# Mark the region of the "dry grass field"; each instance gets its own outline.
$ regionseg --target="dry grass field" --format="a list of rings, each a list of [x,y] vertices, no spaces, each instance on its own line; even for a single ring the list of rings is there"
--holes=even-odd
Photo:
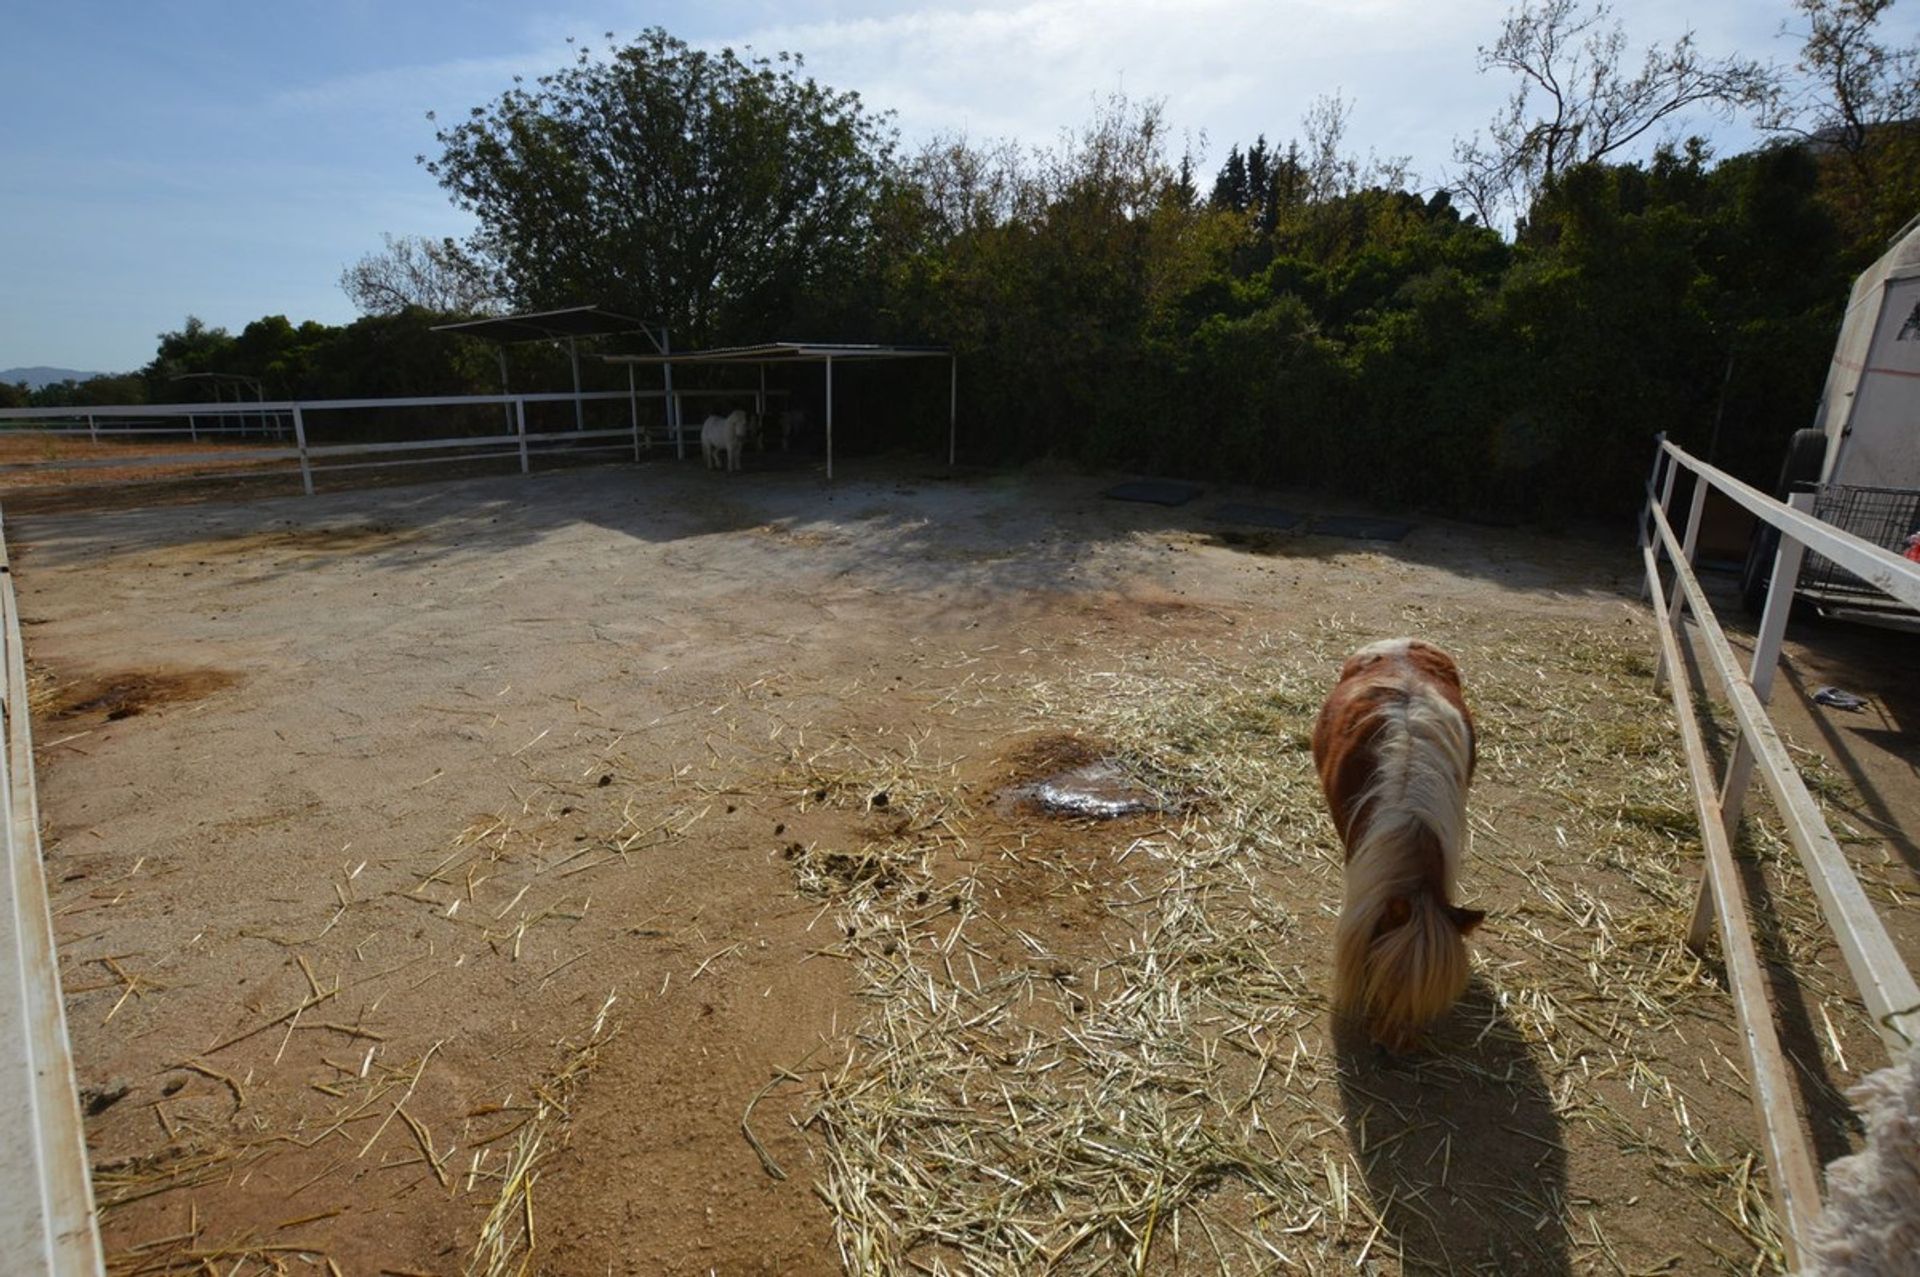
[[[808,470],[723,476],[665,463],[242,502],[9,516],[36,701],[48,873],[110,1265],[114,1273],[1749,1273],[1780,1265],[1731,1006],[1717,965],[1680,945],[1699,867],[1669,707],[1656,692],[1633,548],[1425,520],[1399,544],[1231,530],[1205,513],[1103,501],[1095,479],[1043,473],[968,479],[873,462],[829,487]],[[1470,994],[1415,1056],[1385,1059],[1330,1021],[1326,995],[1339,851],[1313,781],[1306,731],[1346,651],[1400,632],[1430,637],[1458,655],[1482,734],[1465,902],[1487,909]],[[1838,1088],[1883,1063],[1782,840],[1760,819],[1745,844],[1761,939],[1820,1155],[1854,1138]],[[1806,720],[1790,729],[1873,893],[1913,954],[1912,782],[1898,758],[1853,775]],[[1092,762],[1140,808],[1106,820],[1045,807],[1035,785]]]

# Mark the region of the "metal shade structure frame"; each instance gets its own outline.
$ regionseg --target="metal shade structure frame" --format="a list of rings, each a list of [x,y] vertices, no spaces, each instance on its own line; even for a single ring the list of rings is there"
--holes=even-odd
[[[224,389],[232,386],[235,396],[235,403],[244,403],[244,392],[251,391],[256,403],[264,403],[264,388],[261,379],[246,374],[213,372],[196,372],[175,375],[169,379],[173,382],[198,382],[213,386],[216,403],[224,403]],[[197,440],[198,428],[193,418],[189,416],[189,435]],[[260,430],[264,434],[267,429],[267,415],[263,411],[259,417]],[[277,433],[283,428],[277,416],[274,427]],[[240,419],[240,431],[245,434],[245,417]]]
[[[675,364],[732,365],[759,366],[760,385],[756,398],[763,411],[766,396],[765,371],[769,366],[817,363],[824,364],[825,404],[826,475],[831,480],[833,472],[833,371],[835,363],[944,358],[950,365],[949,426],[949,466],[955,464],[957,452],[957,358],[950,347],[929,345],[892,345],[788,341],[672,353],[663,349],[657,354],[602,356],[607,362],[628,365],[630,382],[633,368],[643,365],[664,365],[669,405],[676,404],[672,391],[671,369]],[[677,407],[671,408],[677,456],[684,457],[684,434],[680,427]]]
[[[662,357],[671,352],[670,337],[665,325],[620,314],[589,304],[546,311],[521,313],[436,325],[431,331],[456,333],[495,344],[499,361],[503,395],[511,395],[506,354],[506,346],[545,341],[567,344],[573,380],[576,429],[585,429],[578,345],[580,339],[641,331]],[[672,403],[671,366],[667,366],[667,402]]]

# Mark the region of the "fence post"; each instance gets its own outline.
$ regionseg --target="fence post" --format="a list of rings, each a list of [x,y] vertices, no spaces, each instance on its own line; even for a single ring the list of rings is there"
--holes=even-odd
[[[957,452],[957,355],[950,356],[950,410],[949,433],[949,467],[953,468],[956,464]]]
[[[1671,494],[1678,466],[1677,459],[1668,457],[1665,450],[1666,434],[1662,432],[1656,436],[1656,456],[1653,471],[1648,483],[1650,490],[1660,478],[1663,461],[1666,466],[1664,483],[1658,500],[1663,514],[1669,511]],[[1654,551],[1654,564],[1658,563],[1661,552],[1661,543],[1655,535],[1653,518],[1650,510],[1643,520],[1640,537],[1641,546],[1652,544]],[[1643,601],[1650,598],[1654,582],[1650,573],[1643,583],[1641,597]]]
[[[1749,681],[1760,704],[1768,704],[1805,551],[1804,545],[1783,528],[1749,673]],[[1720,796],[1723,826],[1730,844],[1735,842],[1756,759],[1742,732],[1736,736]],[[1703,878],[1688,935],[1689,947],[1702,949],[1713,924],[1709,882]],[[1787,499],[1789,507],[1804,513],[1812,511],[1815,497],[1811,492],[1795,492]]]
[[[301,407],[297,403],[292,406],[293,425],[299,457],[304,495],[313,496],[315,492]]]
[[[1704,476],[1696,472],[1693,476],[1694,487],[1682,540],[1682,556],[1690,567],[1694,563],[1697,539],[1703,514],[1704,502],[1709,485]],[[1682,585],[1676,572],[1668,603],[1669,624],[1677,635],[1684,622],[1684,612],[1686,601]],[[1664,645],[1656,665],[1654,685],[1656,690],[1661,689],[1669,672],[1678,677],[1678,672],[1667,670]]]
[[[1653,559],[1659,564],[1659,550],[1653,536],[1653,490],[1661,481],[1661,461],[1667,460],[1667,432],[1661,430],[1653,439],[1653,472],[1647,475],[1647,508],[1640,512],[1640,549],[1654,544]],[[1640,596],[1643,600],[1651,596],[1654,582],[1641,582]]]
[[[525,413],[525,398],[515,398],[516,429],[518,436],[520,465],[523,475],[530,472]]]

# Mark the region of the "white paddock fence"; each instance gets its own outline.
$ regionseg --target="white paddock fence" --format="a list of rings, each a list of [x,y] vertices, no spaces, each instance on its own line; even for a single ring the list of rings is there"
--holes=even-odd
[[[54,440],[85,438],[94,444],[134,439],[126,453],[0,463],[0,472],[118,469],[139,466],[209,466],[246,467],[195,474],[195,479],[293,473],[269,468],[275,462],[296,462],[305,493],[313,495],[315,473],[415,465],[453,459],[462,461],[517,458],[522,472],[529,472],[532,456],[630,452],[637,461],[657,436],[674,444],[677,456],[686,456],[685,401],[701,398],[730,402],[754,396],[752,391],[718,389],[666,391],[627,390],[598,392],[289,401],[0,409],[0,437]],[[315,443],[309,436],[310,418],[375,410],[437,410],[498,406],[503,414],[503,430],[493,434],[425,436],[412,439]],[[217,451],[139,452],[136,441],[156,436],[217,441],[258,434],[273,434],[278,444]],[[569,403],[575,406],[576,428],[533,432],[528,427],[528,404]],[[584,429],[583,403],[625,401],[628,423],[614,428]],[[664,422],[642,422],[642,402]]]
[[[1920,609],[1920,565],[1810,517],[1806,495],[1784,504],[1686,453],[1660,437],[1640,541],[1660,645],[1657,680],[1670,686],[1692,784],[1705,855],[1705,869],[1687,942],[1699,950],[1717,921],[1789,1263],[1796,1261],[1821,1210],[1820,1176],[1795,1107],[1790,1071],[1781,1049],[1750,927],[1744,891],[1732,855],[1732,843],[1756,767],[1779,812],[1870,1018],[1894,1059],[1920,1038],[1920,992],[1789,756],[1766,710],[1803,554],[1811,548],[1898,600]],[[1751,665],[1743,671],[1691,567],[1707,489],[1711,486],[1781,532],[1781,540]],[[1702,652],[1722,687],[1739,727],[1725,775],[1717,783],[1696,716],[1685,660]],[[1676,534],[1670,516],[1677,478],[1683,469],[1696,477],[1684,531]],[[1661,587],[1662,550],[1673,578],[1669,592]],[[1690,610],[1696,625],[1698,650],[1684,622]]]
[[[41,852],[25,667],[13,581],[0,528],[0,711],[5,717],[0,738],[0,814],[6,862],[0,885],[0,1257],[0,1267],[11,1273],[71,1277],[102,1272],[102,1258],[60,984]]]

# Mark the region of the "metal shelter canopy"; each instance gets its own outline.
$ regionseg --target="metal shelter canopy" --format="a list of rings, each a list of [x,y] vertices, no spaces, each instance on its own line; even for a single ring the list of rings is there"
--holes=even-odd
[[[217,396],[221,386],[234,385],[255,390],[257,401],[264,399],[261,379],[246,374],[211,372],[193,372],[174,375],[168,379],[175,382],[190,381],[206,381],[215,386]],[[240,402],[237,395],[236,402]]]
[[[453,332],[494,343],[498,349],[503,394],[510,394],[505,346],[543,341],[567,342],[574,383],[576,428],[585,429],[577,345],[578,339],[640,331],[663,354],[671,348],[666,327],[656,321],[638,319],[592,305],[582,305],[554,310],[488,317],[433,326],[432,331]]]
[[[949,465],[955,463],[957,435],[957,360],[950,347],[934,345],[896,345],[789,341],[671,353],[602,356],[605,361],[633,366],[660,364],[669,368],[667,383],[671,387],[670,367],[682,363],[758,365],[762,371],[761,399],[764,404],[764,369],[770,365],[819,362],[825,365],[825,425],[827,478],[832,478],[833,365],[836,361],[847,362],[921,358],[948,358],[950,365]]]
[[[503,345],[545,340],[563,340],[608,335],[638,330],[650,333],[662,326],[658,322],[638,319],[591,305],[582,305],[557,310],[488,317],[433,326],[433,331],[453,331]]]

